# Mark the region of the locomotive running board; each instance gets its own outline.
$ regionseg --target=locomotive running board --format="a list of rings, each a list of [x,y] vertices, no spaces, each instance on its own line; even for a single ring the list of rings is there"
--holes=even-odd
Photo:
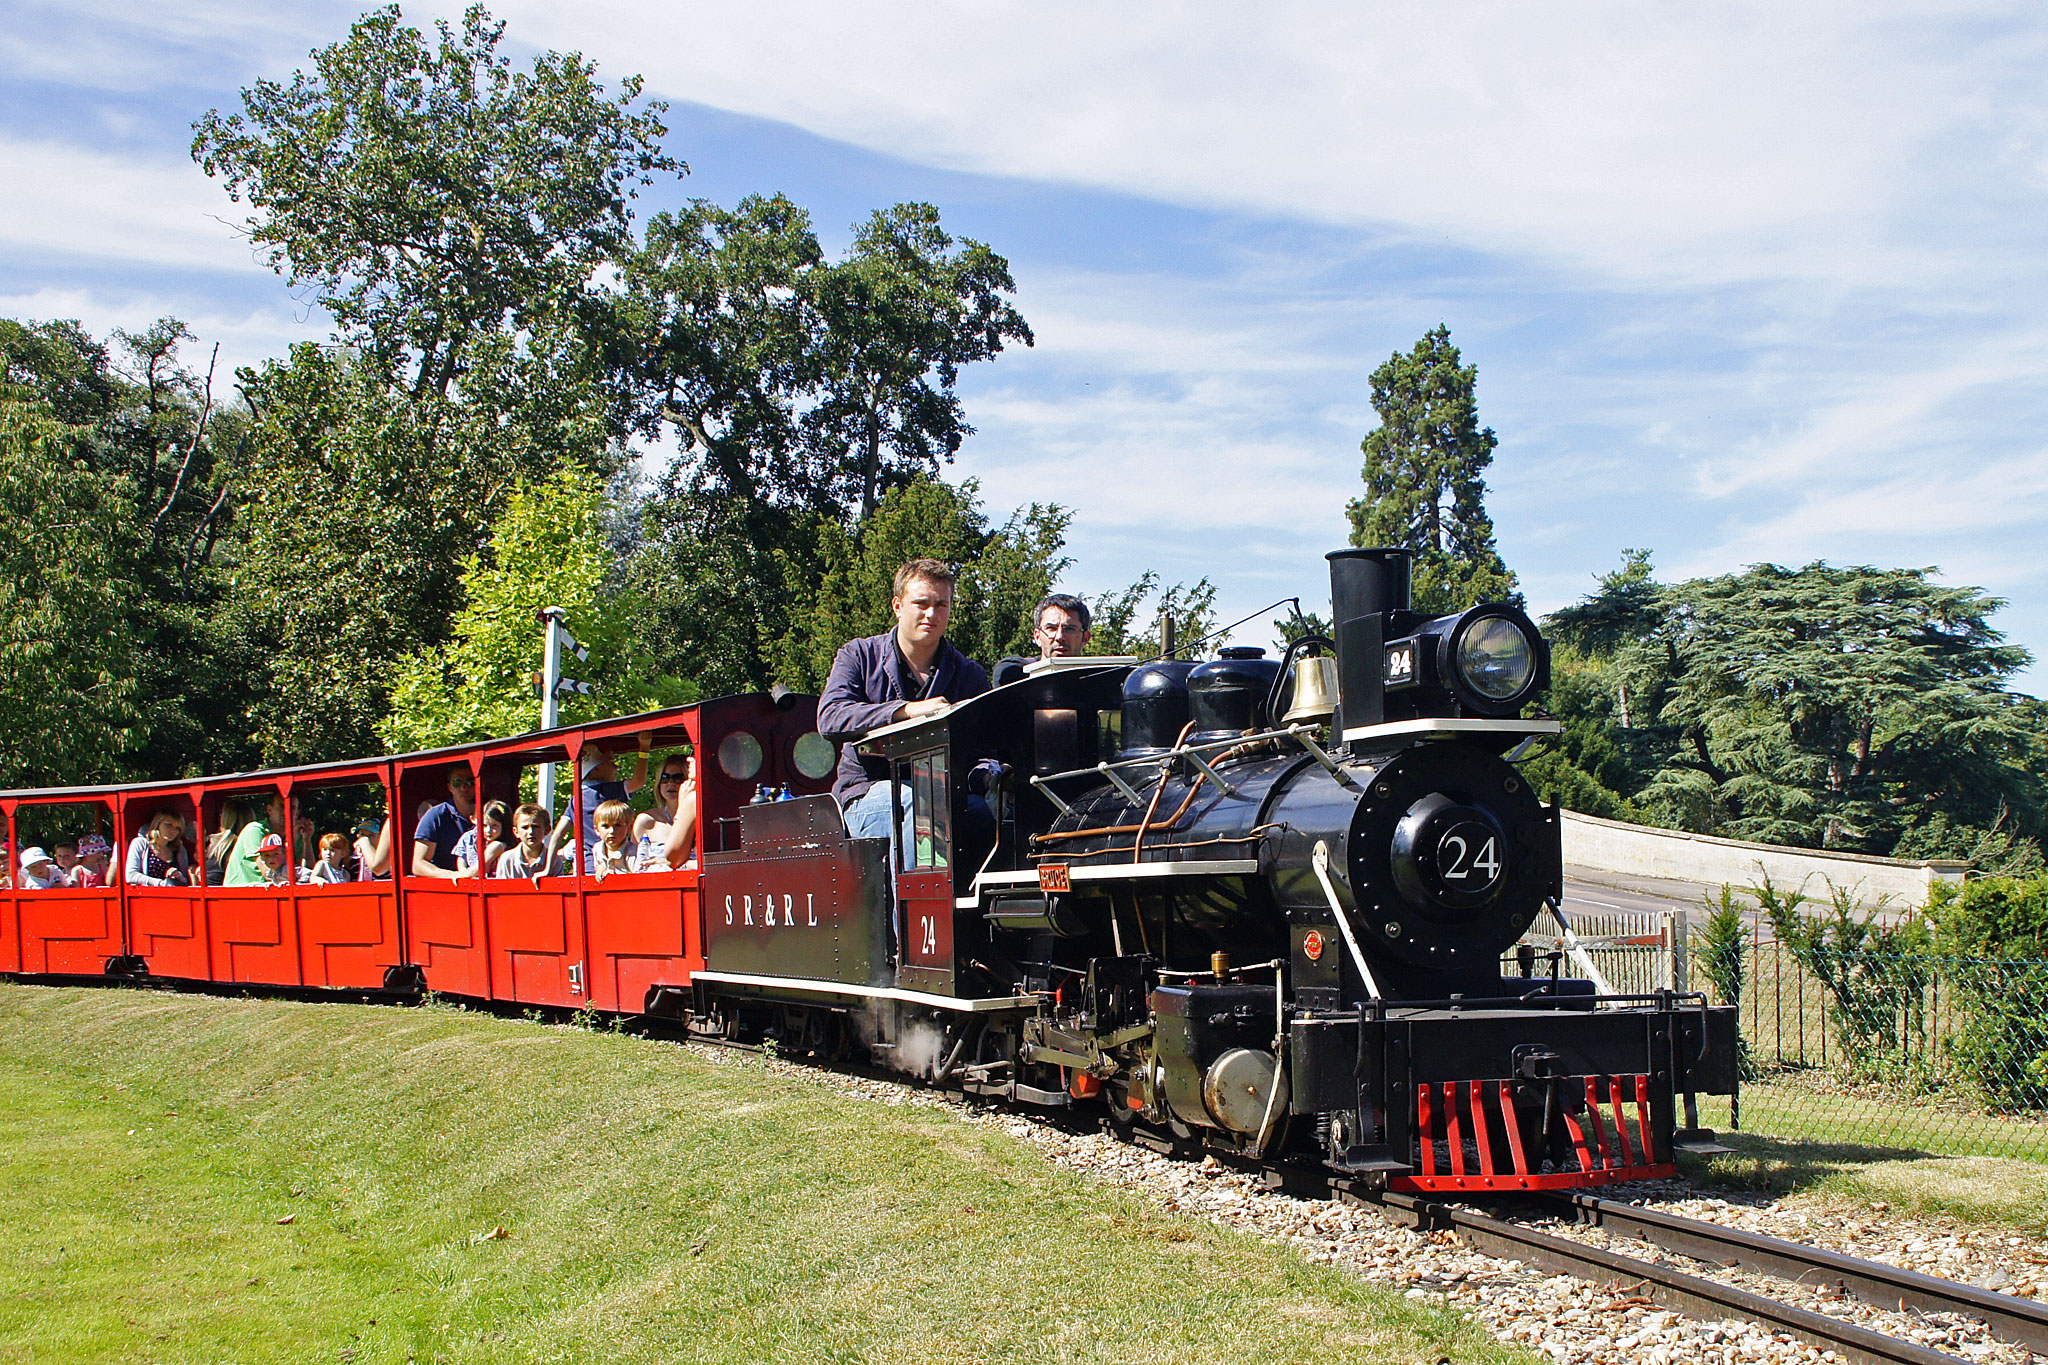
[[[1261,869],[1258,859],[1232,859],[1228,860],[1192,860],[1099,864],[1065,864],[1067,875],[1072,881],[1110,880],[1210,875],[1254,875]],[[973,883],[976,889],[1012,889],[1020,887],[1038,888],[1041,884],[1039,869],[1024,871],[980,874]],[[962,898],[962,904],[972,904],[967,898]]]
[[[692,980],[740,986],[793,991],[806,994],[892,1000],[905,1003],[964,1012],[987,1012],[1036,1008],[1040,1002],[1034,995],[975,999],[951,997],[899,988],[864,986],[815,979],[757,975],[706,970],[692,973]]]
[[[1430,717],[1347,728],[1341,738],[1347,742],[1368,741],[1409,737],[1446,737],[1458,734],[1553,735],[1562,733],[1561,721],[1547,718],[1505,719]]]

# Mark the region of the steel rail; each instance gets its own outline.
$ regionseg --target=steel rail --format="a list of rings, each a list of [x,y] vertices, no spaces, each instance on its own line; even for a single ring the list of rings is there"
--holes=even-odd
[[[1341,1199],[1397,1214],[1419,1228],[1453,1230],[1478,1251],[1582,1278],[1639,1286],[1636,1292],[1655,1305],[1704,1320],[1733,1319],[1763,1323],[1864,1365],[1956,1365],[1960,1357],[1707,1278],[1570,1240],[1523,1224],[1425,1198],[1370,1188],[1360,1182],[1333,1180],[1330,1187]]]
[[[1760,1271],[1799,1283],[1830,1283],[1876,1307],[1962,1313],[1983,1320],[1997,1337],[2048,1356],[2048,1305],[1826,1249],[1585,1194],[1542,1197],[1537,1206],[1554,1208],[1578,1222],[1637,1239],[1705,1263]]]

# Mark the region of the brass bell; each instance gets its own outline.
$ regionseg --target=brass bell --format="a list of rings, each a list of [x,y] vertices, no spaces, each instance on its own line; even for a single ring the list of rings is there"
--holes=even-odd
[[[1333,716],[1337,706],[1338,679],[1336,659],[1328,657],[1304,657],[1296,660],[1293,666],[1293,702],[1282,718],[1284,724],[1326,720]]]

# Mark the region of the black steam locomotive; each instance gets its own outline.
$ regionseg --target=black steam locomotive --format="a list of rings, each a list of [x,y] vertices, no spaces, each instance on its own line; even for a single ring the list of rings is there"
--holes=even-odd
[[[1412,1189],[1508,1190],[1587,1185],[1669,1173],[1675,1147],[1697,1137],[1693,1096],[1736,1087],[1733,1013],[1691,995],[1614,996],[1515,945],[1561,895],[1559,824],[1509,758],[1557,722],[1523,715],[1547,685],[1548,650],[1524,613],[1497,603],[1434,619],[1410,611],[1407,552],[1351,549],[1331,555],[1335,639],[1296,641],[1279,661],[1236,649],[1213,661],[1053,660],[942,715],[884,728],[861,742],[889,760],[903,807],[888,839],[850,839],[828,787],[838,752],[815,728],[816,699],[778,690],[422,753],[119,787],[0,792],[0,833],[17,849],[54,833],[107,829],[130,857],[109,882],[50,889],[0,881],[0,973],[45,979],[98,975],[305,992],[441,993],[532,1006],[667,1018],[702,1035],[868,1059],[935,1083],[1026,1105],[1092,1107],[1137,1133],[1239,1153],[1318,1159],[1353,1179]],[[493,803],[553,790],[551,767],[577,768],[594,750],[698,754],[695,859],[601,879],[589,864],[586,813],[576,806],[572,867],[540,878],[430,877],[399,855],[393,876],[334,882],[291,870],[314,857],[295,820],[371,808],[388,822],[466,790],[480,824]],[[268,806],[289,853],[269,882],[228,886],[193,853],[190,878],[146,876],[145,839],[239,825]],[[965,781],[993,756],[1011,777],[976,793]]]
[[[1298,639],[1279,660],[1232,648],[1212,662],[1057,660],[947,713],[869,734],[863,746],[890,759],[905,806],[888,842],[848,840],[827,797],[745,807],[704,866],[704,968],[664,1006],[725,1037],[771,1032],[793,1047],[858,1046],[884,1065],[971,1092],[1040,1106],[1100,1105],[1113,1121],[1234,1153],[1316,1157],[1341,1173],[1403,1189],[1501,1190],[1574,1187],[1669,1174],[1675,1146],[1700,1140],[1693,1097],[1736,1088],[1734,1015],[1694,995],[1613,996],[1524,950],[1512,975],[1502,959],[1562,895],[1559,820],[1508,759],[1557,722],[1523,715],[1548,685],[1548,647],[1524,612],[1500,603],[1432,619],[1410,611],[1408,551],[1365,549],[1330,554],[1335,639]],[[990,755],[1013,773],[983,798],[962,779]]]

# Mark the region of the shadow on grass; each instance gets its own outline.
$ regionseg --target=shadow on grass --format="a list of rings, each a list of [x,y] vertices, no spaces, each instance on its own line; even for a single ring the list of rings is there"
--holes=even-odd
[[[1935,1155],[1919,1148],[1774,1137],[1740,1132],[1721,1133],[1718,1140],[1732,1151],[1720,1155],[1679,1157],[1682,1172],[1700,1184],[1774,1194],[1807,1192],[1828,1181],[1859,1174],[1879,1163],[1917,1161]]]

